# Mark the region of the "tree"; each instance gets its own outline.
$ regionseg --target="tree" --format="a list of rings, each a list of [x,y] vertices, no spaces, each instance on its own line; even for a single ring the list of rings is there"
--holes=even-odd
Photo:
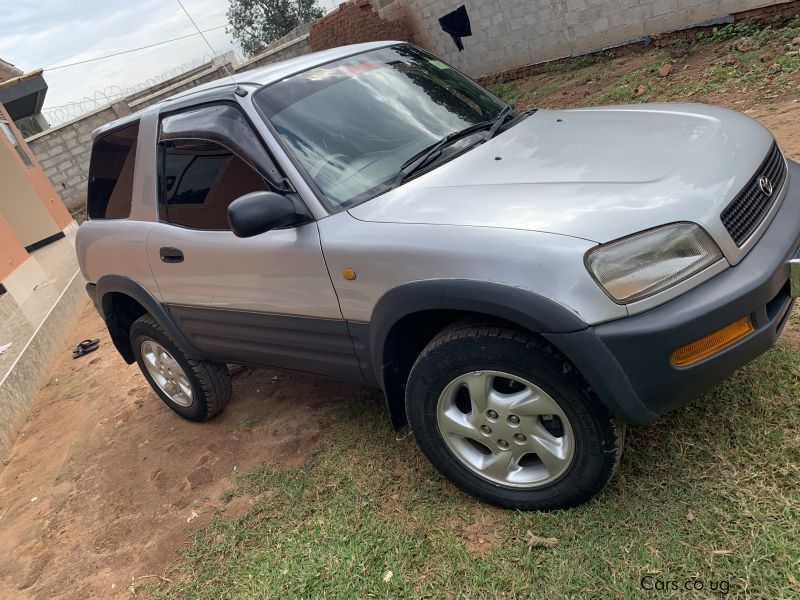
[[[322,17],[324,13],[315,0],[230,0],[227,16],[230,26],[226,29],[240,45],[247,56],[253,56],[261,52],[271,43],[285,35],[299,25],[313,21]]]

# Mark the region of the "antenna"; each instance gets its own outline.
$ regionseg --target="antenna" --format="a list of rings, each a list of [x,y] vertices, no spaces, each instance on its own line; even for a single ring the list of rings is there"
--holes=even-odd
[[[183,4],[181,0],[176,0],[187,17],[195,28],[197,32],[202,38],[211,51],[212,55],[217,59],[219,59],[218,55],[207,39]],[[228,69],[224,61],[221,64],[227,75],[237,86],[236,91],[238,95],[240,88],[238,87],[238,83]]]

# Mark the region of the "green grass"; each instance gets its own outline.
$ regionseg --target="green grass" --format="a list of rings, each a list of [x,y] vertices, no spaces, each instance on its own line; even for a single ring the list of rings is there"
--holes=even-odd
[[[709,42],[715,42],[731,40],[743,37],[751,37],[761,45],[768,43],[772,38],[773,31],[770,26],[762,27],[751,21],[743,21],[727,24],[719,27],[715,27],[710,33],[700,38],[704,41]]]
[[[709,42],[715,42],[733,40],[748,36],[759,46],[764,46],[780,38],[789,40],[800,35],[800,15],[789,21],[778,18],[770,25],[763,26],[751,21],[741,21],[714,28],[710,33],[702,36],[700,41]]]
[[[601,104],[623,102],[645,102],[651,99],[654,85],[660,85],[656,80],[658,68],[662,65],[653,64],[648,66],[633,70],[620,77],[615,86],[606,91],[597,98],[593,98],[588,101],[592,104]],[[637,88],[641,88],[643,93],[636,95]]]
[[[547,71],[553,73],[565,73],[577,70],[610,60],[616,57],[616,53],[612,50],[607,50],[573,57],[547,64]]]
[[[518,82],[507,82],[500,80],[496,80],[491,86],[492,91],[505,102],[511,104],[522,98],[524,94],[519,88]]]
[[[618,475],[598,498],[578,509],[549,513],[520,513],[492,508],[458,492],[428,465],[410,438],[392,432],[377,395],[367,393],[334,410],[334,422],[306,465],[291,470],[265,464],[241,478],[234,493],[255,499],[251,510],[237,519],[221,516],[197,534],[193,544],[162,583],[136,587],[133,594],[169,598],[358,598],[677,597],[720,597],[709,586],[726,582],[729,598],[797,598],[800,575],[800,352],[782,343],[700,400],[649,426],[628,427],[626,449]],[[661,580],[703,581],[704,591],[643,592],[639,583],[648,573]],[[558,539],[554,547],[530,547],[531,536]]]
[[[245,418],[239,425],[239,429],[244,432],[250,432],[258,425],[259,421],[258,419],[250,418]]]
[[[780,55],[776,57],[776,63],[780,66],[782,71],[786,73],[792,73],[800,71],[800,56],[794,55],[795,56]]]

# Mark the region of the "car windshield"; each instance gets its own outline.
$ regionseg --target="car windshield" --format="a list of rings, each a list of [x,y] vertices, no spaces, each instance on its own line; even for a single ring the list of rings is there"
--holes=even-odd
[[[399,45],[368,52],[320,66],[264,87],[254,97],[254,102],[276,131],[287,149],[297,160],[333,208],[351,205],[389,189],[406,163],[448,135],[474,125],[497,119],[506,105],[479,85],[438,59],[414,47]]]

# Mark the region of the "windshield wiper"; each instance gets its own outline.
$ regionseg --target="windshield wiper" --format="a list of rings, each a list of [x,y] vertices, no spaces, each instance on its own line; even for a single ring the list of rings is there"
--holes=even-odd
[[[506,119],[511,110],[511,106],[506,106],[495,119],[474,124],[464,129],[450,133],[432,145],[413,156],[402,165],[391,187],[397,187],[410,175],[426,166],[436,154],[440,152],[445,146],[479,131],[489,128],[487,134],[482,141],[491,139]]]
[[[491,127],[488,131],[485,137],[485,141],[492,139],[499,129],[505,122],[507,117],[512,111],[512,107],[508,104],[501,112],[495,120]]]

